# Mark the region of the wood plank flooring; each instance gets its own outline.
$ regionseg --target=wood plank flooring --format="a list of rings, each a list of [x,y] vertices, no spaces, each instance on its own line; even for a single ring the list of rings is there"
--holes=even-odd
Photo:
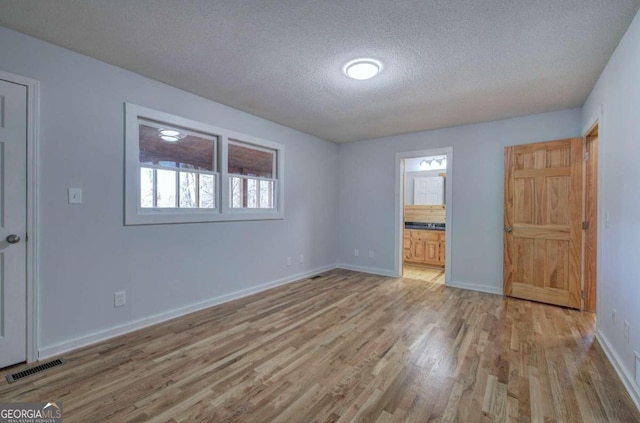
[[[68,364],[10,385],[0,381],[0,401],[63,401],[64,422],[353,422],[640,422],[640,416],[594,338],[594,316],[577,311],[448,287],[418,280],[383,277],[336,269],[313,281],[305,280],[202,311],[66,354]],[[17,366],[4,372],[20,371],[27,366]]]
[[[403,277],[410,279],[416,279],[429,282],[444,284],[445,280],[444,275],[445,277],[444,269],[440,268],[434,268],[430,267],[413,265],[405,263],[403,265]]]

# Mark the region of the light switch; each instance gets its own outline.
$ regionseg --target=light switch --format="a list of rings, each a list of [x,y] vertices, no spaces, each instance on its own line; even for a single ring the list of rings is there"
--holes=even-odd
[[[68,188],[68,200],[69,204],[82,204],[82,189],[80,188]]]

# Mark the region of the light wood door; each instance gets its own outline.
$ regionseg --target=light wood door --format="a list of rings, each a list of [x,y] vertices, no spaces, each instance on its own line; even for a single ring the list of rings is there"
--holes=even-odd
[[[504,295],[574,308],[581,308],[581,292],[582,172],[583,138],[562,140],[515,146],[505,148],[504,225]]]
[[[0,244],[0,368],[21,362],[26,360],[26,249],[24,240],[26,229],[26,152],[27,92],[24,86],[0,80],[0,171]]]

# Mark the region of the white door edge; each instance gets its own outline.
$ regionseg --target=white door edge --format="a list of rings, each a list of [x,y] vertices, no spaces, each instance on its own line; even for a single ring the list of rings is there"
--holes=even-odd
[[[26,204],[28,242],[26,242],[27,266],[26,272],[27,312],[26,344],[27,362],[32,362],[38,360],[38,311],[37,307],[38,283],[38,253],[39,234],[38,209],[39,189],[38,178],[39,162],[38,158],[39,138],[39,107],[40,97],[39,93],[40,85],[39,81],[0,70],[0,79],[13,83],[25,86],[27,91],[27,206]]]

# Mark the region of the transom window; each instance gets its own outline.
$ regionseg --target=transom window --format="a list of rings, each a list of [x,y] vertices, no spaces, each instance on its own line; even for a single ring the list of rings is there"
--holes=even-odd
[[[125,225],[146,224],[204,222],[238,220],[282,219],[284,214],[282,184],[284,149],[282,145],[254,137],[135,105],[126,103]]]

